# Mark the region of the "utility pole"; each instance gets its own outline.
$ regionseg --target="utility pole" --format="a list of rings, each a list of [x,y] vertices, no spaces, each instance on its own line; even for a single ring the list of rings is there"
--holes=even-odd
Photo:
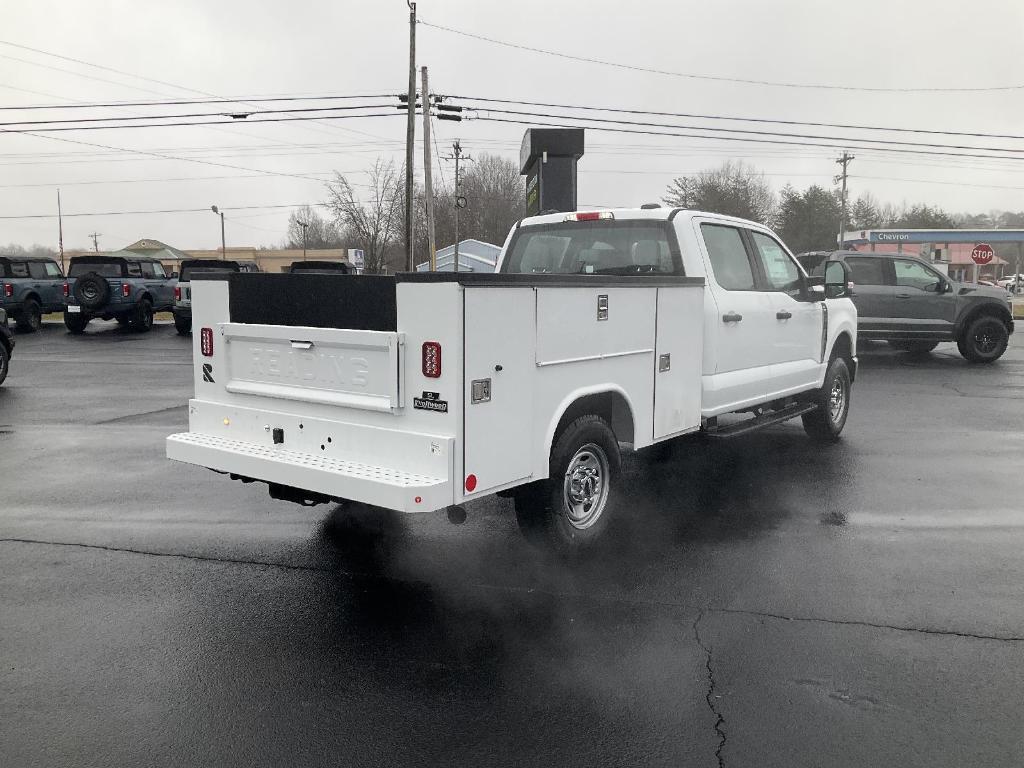
[[[856,158],[844,150],[843,155],[834,162],[842,166],[842,172],[833,179],[837,182],[841,181],[842,186],[841,191],[841,216],[839,232],[839,241],[838,248],[843,251],[845,239],[845,227],[847,219],[847,184],[848,174],[847,167],[850,162]]]
[[[303,236],[303,261],[305,261],[307,256],[307,232],[308,222],[297,220],[296,219],[296,223],[302,228]]]
[[[454,249],[453,272],[459,272],[459,210],[467,205],[466,198],[460,194],[461,188],[461,175],[460,164],[461,160],[469,161],[473,159],[469,156],[463,154],[460,141],[456,139],[453,144],[453,153],[443,159],[455,161],[455,175],[454,188],[455,192],[454,211],[455,242]]]
[[[411,272],[415,269],[414,260],[414,244],[415,240],[414,225],[414,152],[416,89],[415,48],[416,18],[416,3],[406,0],[410,10],[409,31],[410,36],[409,49],[408,107],[407,115],[406,165],[406,262],[407,270]]]
[[[59,187],[57,193],[58,220],[59,226],[59,251],[62,271],[66,272],[65,268],[64,259],[63,236],[62,222],[61,201]]]
[[[98,238],[102,233],[93,232],[88,236],[93,239],[94,245],[94,250],[97,254],[99,252],[98,245]]]
[[[421,67],[423,103],[423,142],[425,189],[429,262],[430,271],[436,271],[436,250],[433,189],[432,184],[432,165],[430,144],[431,140],[430,131],[430,99],[428,85],[428,71],[427,66]]]

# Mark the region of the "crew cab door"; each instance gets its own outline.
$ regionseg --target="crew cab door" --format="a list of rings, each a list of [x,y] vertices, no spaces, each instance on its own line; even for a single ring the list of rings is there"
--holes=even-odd
[[[704,319],[704,365],[702,387],[702,413],[707,416],[728,412],[763,400],[767,395],[772,357],[772,336],[770,330],[775,310],[766,293],[759,289],[753,253],[741,229],[731,224],[708,220],[694,219],[697,239],[703,248],[708,272]]]
[[[884,337],[890,334],[893,329],[893,315],[894,289],[890,276],[891,272],[887,260],[882,257],[866,255],[862,257],[846,257],[845,261],[850,270],[854,291],[852,299],[858,314],[858,332],[862,332],[870,337],[873,333]]]
[[[140,262],[145,287],[153,298],[154,307],[158,310],[163,307],[168,307],[172,302],[172,287],[161,264],[157,262]]]
[[[42,312],[50,311],[57,302],[57,291],[47,275],[43,261],[26,261],[30,279],[28,285],[40,298]]]
[[[795,259],[778,240],[765,233],[754,230],[746,230],[751,245],[757,256],[757,266],[761,269],[759,277],[774,314],[767,320],[772,350],[770,396],[779,396],[813,387],[817,380],[820,365],[823,313],[822,302],[807,300],[804,294],[803,275]]]
[[[956,294],[945,291],[946,282],[939,273],[917,260],[894,258],[892,262],[895,282],[893,308],[894,321],[902,332],[939,337],[951,337],[956,314]]]

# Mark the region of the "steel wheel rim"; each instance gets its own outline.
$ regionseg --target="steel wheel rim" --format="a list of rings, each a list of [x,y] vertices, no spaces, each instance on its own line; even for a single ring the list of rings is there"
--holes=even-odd
[[[837,375],[834,379],[829,396],[829,413],[833,424],[837,424],[841,418],[845,409],[846,399],[846,390],[845,383],[841,376]]]
[[[999,336],[997,331],[995,331],[995,324],[990,322],[982,326],[974,335],[973,339],[976,349],[983,354],[990,354],[995,351],[999,343]]]
[[[588,443],[577,450],[570,461],[563,480],[563,506],[567,520],[575,529],[584,530],[594,525],[602,514],[609,496],[610,464],[604,449],[593,443]]]

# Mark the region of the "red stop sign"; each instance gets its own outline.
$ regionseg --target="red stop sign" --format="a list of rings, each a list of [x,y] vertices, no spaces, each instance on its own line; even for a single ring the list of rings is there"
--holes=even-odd
[[[991,245],[984,243],[980,243],[975,246],[971,253],[971,257],[976,264],[981,265],[989,264],[994,259],[994,251]]]

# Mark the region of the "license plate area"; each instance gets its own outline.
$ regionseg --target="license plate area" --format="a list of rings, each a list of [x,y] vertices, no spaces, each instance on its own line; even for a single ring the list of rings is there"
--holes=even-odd
[[[227,377],[225,388],[228,392],[380,411],[395,411],[404,405],[403,367],[404,335],[394,332],[364,331],[288,326],[251,325],[226,323],[218,326],[227,358]]]

